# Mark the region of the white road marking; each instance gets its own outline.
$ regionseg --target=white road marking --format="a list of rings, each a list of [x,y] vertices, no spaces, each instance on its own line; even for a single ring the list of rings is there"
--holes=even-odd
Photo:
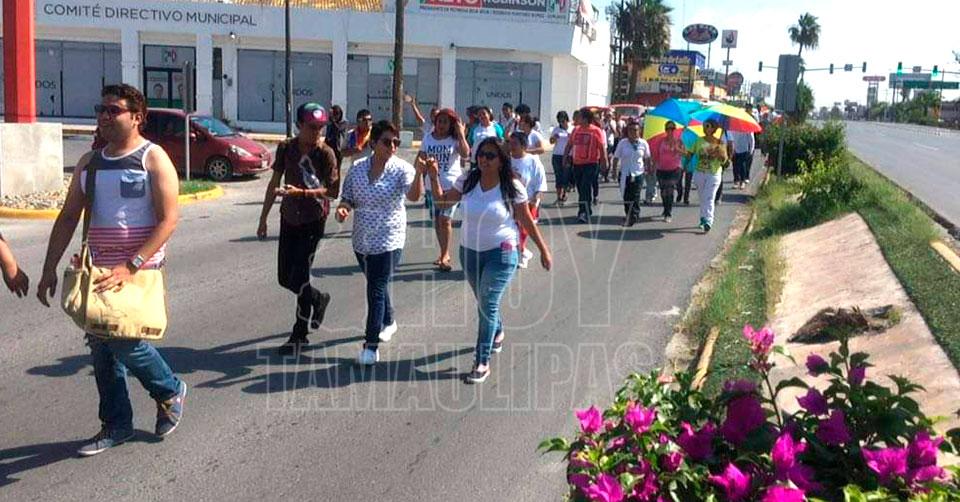
[[[655,317],[675,317],[680,316],[682,312],[679,307],[674,306],[670,309],[665,311],[659,312],[646,312],[645,315]]]
[[[913,142],[913,145],[926,149],[933,151],[939,151],[939,148],[933,147],[915,142]]]

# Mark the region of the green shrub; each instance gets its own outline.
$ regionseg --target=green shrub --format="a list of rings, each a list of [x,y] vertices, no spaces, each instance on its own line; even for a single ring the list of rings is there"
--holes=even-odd
[[[803,161],[799,161],[800,175],[795,178],[795,182],[799,189],[801,194],[799,201],[802,209],[810,215],[815,215],[821,218],[830,218],[841,212],[846,208],[857,207],[864,187],[862,182],[854,176],[847,162],[839,158],[832,158],[826,161],[818,159],[809,164]]]
[[[776,167],[779,154],[779,142],[782,135],[784,140],[783,175],[788,176],[798,174],[801,161],[811,166],[816,160],[828,161],[841,157],[845,149],[845,138],[843,125],[838,122],[829,122],[821,127],[810,125],[771,125],[765,130],[760,139],[762,150],[768,154],[767,162],[769,166]]]

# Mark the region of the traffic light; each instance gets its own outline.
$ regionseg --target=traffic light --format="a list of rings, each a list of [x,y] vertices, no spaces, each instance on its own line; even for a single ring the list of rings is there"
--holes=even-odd
[[[834,65],[832,62],[829,66],[829,73],[832,74],[834,73]]]
[[[865,73],[866,73],[867,69],[867,63],[865,62],[863,62],[862,67],[862,72]]]
[[[896,73],[898,76],[902,76],[903,72],[903,64],[902,62],[898,62]]]
[[[758,72],[762,72],[763,68],[763,63],[764,62],[760,61],[758,67]]]
[[[934,65],[932,71],[932,77],[937,77],[939,73],[938,65]]]

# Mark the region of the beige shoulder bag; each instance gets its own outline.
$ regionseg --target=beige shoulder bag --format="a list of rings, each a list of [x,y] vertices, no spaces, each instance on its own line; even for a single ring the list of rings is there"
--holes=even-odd
[[[155,269],[140,270],[118,291],[94,292],[96,279],[110,273],[109,269],[93,266],[92,258],[88,245],[88,235],[93,207],[96,179],[96,166],[88,165],[85,183],[86,203],[84,214],[82,242],[78,265],[72,264],[63,273],[61,307],[84,332],[103,338],[114,339],[135,339],[158,340],[163,337],[167,323],[164,281],[162,271]]]

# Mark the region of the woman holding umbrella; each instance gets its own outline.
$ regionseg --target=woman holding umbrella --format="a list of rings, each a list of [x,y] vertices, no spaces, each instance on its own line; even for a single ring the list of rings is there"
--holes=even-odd
[[[721,179],[723,166],[728,162],[727,145],[715,135],[719,130],[718,122],[712,118],[706,120],[703,124],[703,131],[705,135],[696,139],[689,151],[691,155],[696,155],[698,159],[696,170],[692,181],[697,185],[700,196],[700,222],[699,226],[705,233],[709,232],[714,222],[715,198]]]

